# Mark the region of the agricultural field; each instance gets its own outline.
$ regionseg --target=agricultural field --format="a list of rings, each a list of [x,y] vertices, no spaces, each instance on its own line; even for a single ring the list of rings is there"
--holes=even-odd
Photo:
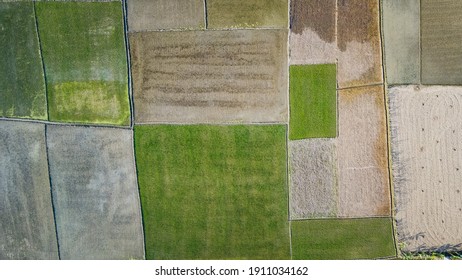
[[[136,32],[157,30],[188,29],[205,29],[205,17],[204,0],[190,0],[186,1],[182,0],[159,0],[155,1],[149,0],[127,0],[128,12],[128,24],[130,32]]]
[[[146,241],[146,259],[290,259],[290,254],[285,161],[286,157],[286,127],[281,125],[236,126],[174,125],[164,125],[150,126],[135,126],[135,146]]]
[[[47,146],[49,155],[50,177],[52,184],[52,191],[61,259],[144,259],[144,250],[141,215],[134,160],[132,131],[123,129],[79,127],[52,125],[47,127]]]
[[[0,248],[0,259],[58,259],[58,249],[50,193],[45,142],[45,125],[39,124],[1,120],[0,125]]]
[[[290,216],[291,220],[302,219],[332,217],[336,217],[337,213],[338,199],[338,177],[337,148],[335,139],[303,139],[305,140],[289,141],[288,145],[289,149],[289,183],[290,189],[289,202]]]
[[[34,4],[31,2],[0,2],[0,54],[0,74],[0,117],[32,118],[35,119],[47,119],[47,108],[43,67],[39,49],[37,29],[34,12]]]
[[[130,34],[133,83],[135,110],[135,122],[140,124],[155,123],[242,123],[283,122],[287,120],[287,48],[286,44],[287,32],[283,30],[235,30],[225,31],[144,32]]]
[[[393,240],[393,231],[391,218],[372,218],[368,219],[333,219],[315,220],[293,221],[291,224],[293,259],[301,260],[308,259],[322,260],[337,259],[372,259],[393,257],[396,253]]]
[[[462,232],[460,228],[460,219],[462,215],[462,197],[460,183],[462,179],[462,146],[460,140],[462,136],[460,129],[462,89],[458,87],[445,87],[441,86],[425,87],[404,86],[390,88],[390,109],[393,164],[394,184],[396,199],[396,214],[398,237],[406,252],[425,251],[461,251]]]
[[[37,2],[36,7],[38,26],[41,42],[47,80],[49,115],[50,120],[55,121],[79,123],[93,123],[123,125],[130,125],[130,110],[128,88],[127,56],[125,46],[123,26],[122,8],[120,2]]]
[[[289,139],[294,140],[309,138],[332,138],[337,136],[337,106],[336,83],[336,66],[332,64],[324,65],[294,65],[290,66],[290,132]]]
[[[384,96],[384,90],[382,86],[371,86],[367,87],[339,90],[339,125],[338,150],[339,185],[338,190],[339,199],[338,212],[339,217],[356,217],[389,216],[391,204],[388,168],[387,136],[387,129]]]
[[[288,0],[230,0],[207,0],[207,7],[208,28],[215,29],[244,28],[278,28],[282,29],[287,28],[288,22],[287,9],[288,11]]]

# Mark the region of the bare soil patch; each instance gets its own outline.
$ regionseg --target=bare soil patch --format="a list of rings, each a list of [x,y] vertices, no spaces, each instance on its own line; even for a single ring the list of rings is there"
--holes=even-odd
[[[462,136],[461,124],[462,114],[461,108],[462,90],[456,87],[444,87],[440,86],[426,87],[403,86],[391,88],[389,92],[392,143],[393,177],[395,196],[395,207],[399,242],[403,243],[405,251],[461,251],[462,235],[461,225],[462,217],[462,154],[462,144],[460,140]]]
[[[338,217],[362,217],[385,216],[390,215],[390,189],[388,171],[387,141],[384,93],[382,86],[372,86],[343,90],[339,90],[339,126],[338,147],[339,179],[339,194]]]

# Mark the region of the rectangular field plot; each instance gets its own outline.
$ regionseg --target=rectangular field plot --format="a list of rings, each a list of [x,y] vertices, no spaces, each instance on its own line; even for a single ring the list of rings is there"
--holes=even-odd
[[[294,65],[290,66],[290,139],[293,140],[309,138],[323,138],[336,137],[337,133],[337,109],[336,86],[336,68],[335,64],[325,64],[323,65]]]
[[[47,129],[47,139],[52,187],[58,236],[60,247],[61,259],[144,259],[143,237],[139,196],[136,180],[136,173],[134,161],[133,142],[132,131],[123,129],[62,126],[49,125]]]
[[[326,217],[335,217],[337,213],[338,195],[338,181],[336,145],[335,139],[305,139],[307,140],[289,141],[289,174],[290,198],[289,202],[291,219],[302,219]]]
[[[30,259],[34,260],[49,259],[58,259],[58,250],[50,190],[45,143],[45,126],[40,124],[6,121],[0,121],[0,259]]]
[[[462,251],[462,185],[462,134],[461,125],[462,113],[461,109],[462,91],[460,87],[446,87],[440,86],[424,87],[405,86],[391,88],[389,92],[390,101],[391,140],[395,201],[398,239],[404,246],[403,251]]]
[[[339,179],[339,202],[338,213],[339,217],[364,217],[389,216],[391,204],[388,165],[386,118],[384,92],[382,85],[341,90],[339,92],[339,124],[338,149]]]
[[[286,259],[290,258],[286,179],[286,127],[281,125],[263,126],[189,126],[160,125],[156,126],[135,126],[135,146],[145,232],[147,259]]]
[[[205,28],[205,17],[204,0],[190,0],[186,1],[182,0],[130,0],[127,1],[129,30],[132,32],[137,31],[162,30],[171,29],[201,29]]]
[[[40,55],[38,38],[34,12],[34,3],[30,2],[12,2],[6,3],[0,2],[0,112],[0,116],[24,118],[43,119],[47,119],[47,111],[44,74]]]
[[[227,31],[148,32],[131,33],[130,37],[134,88],[135,118],[136,123],[186,123],[190,124],[205,123],[239,123],[284,122],[287,118],[287,30],[234,30]]]
[[[396,255],[393,238],[392,222],[390,218],[371,218],[369,219],[335,219],[315,220],[293,221],[291,224],[293,259],[299,260],[310,259],[316,260],[370,259],[392,257]]]
[[[225,29],[232,28],[256,28],[260,27],[265,28],[287,28],[288,6],[288,0],[206,0],[207,8],[208,28],[217,29],[223,28]]]
[[[123,27],[122,8],[120,2],[36,2],[39,32],[41,38],[47,83],[50,120],[55,121],[85,123],[99,123],[121,125],[129,125],[130,111],[128,96],[128,84],[127,67]]]

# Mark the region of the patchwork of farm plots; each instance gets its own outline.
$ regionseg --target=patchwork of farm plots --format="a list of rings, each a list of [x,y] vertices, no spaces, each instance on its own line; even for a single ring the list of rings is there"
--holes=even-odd
[[[462,237],[459,229],[462,203],[459,185],[462,159],[458,142],[460,123],[460,62],[460,29],[448,22],[462,14],[462,7],[453,1],[427,0],[234,0],[12,1],[0,0],[0,72],[0,259],[372,259],[395,258],[403,252],[461,251]],[[441,44],[442,30],[451,35],[451,44]]]

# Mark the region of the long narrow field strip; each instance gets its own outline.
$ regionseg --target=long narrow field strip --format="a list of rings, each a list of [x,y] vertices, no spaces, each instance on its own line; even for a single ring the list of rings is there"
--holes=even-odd
[[[134,89],[135,123],[238,123],[283,122],[287,120],[287,30],[234,30],[227,31],[148,32],[130,33],[130,39]]]
[[[391,218],[372,218],[368,219],[335,219],[315,220],[291,221],[293,259],[301,260],[306,259],[324,260],[329,259],[371,259],[391,257],[396,256],[395,245],[394,247],[392,224]]]
[[[339,126],[338,149],[339,179],[339,202],[338,213],[339,217],[358,217],[387,216],[391,214],[390,189],[389,183],[386,122],[386,117],[384,97],[384,90],[382,86],[370,86],[339,91]]]
[[[288,16],[288,0],[212,0],[206,0],[207,7],[208,27],[213,29],[234,28],[287,28]]]
[[[336,68],[335,64],[326,64],[322,65],[290,65],[290,139],[293,140],[309,138],[328,138],[336,137],[337,133],[337,106],[336,83]]]
[[[0,121],[0,255],[0,259],[58,259],[58,252],[50,191],[45,143],[45,126],[41,124],[7,121]]]
[[[124,39],[122,9],[120,2],[36,2],[39,32],[41,38],[47,83],[50,120],[54,121],[84,123],[97,123],[121,125],[129,125],[130,111],[128,96],[128,84],[126,52]]]
[[[420,4],[420,0],[383,0],[383,23],[385,64],[388,84],[420,84]]]
[[[461,107],[462,97],[462,89],[458,87],[444,87],[440,86],[424,87],[405,86],[391,88],[389,93],[390,99],[390,112],[393,164],[392,168],[394,181],[397,227],[399,240],[403,245],[405,251],[462,251],[462,232],[461,228],[462,214],[462,144],[460,140],[462,136],[460,121],[462,117]]]
[[[52,125],[47,127],[47,140],[54,205],[61,259],[144,259],[143,237],[139,195],[136,180],[136,173],[134,159],[132,131],[123,129],[79,127]]]
[[[128,19],[129,31],[133,32],[159,30],[184,29],[205,29],[205,15],[204,0],[190,0],[186,1],[182,0],[128,0],[127,2],[128,10]]]
[[[290,258],[286,179],[286,127],[281,125],[263,126],[181,126],[167,125],[149,126],[135,126],[135,146],[145,232],[147,259],[286,259]]]
[[[47,111],[44,74],[41,59],[34,10],[34,4],[31,2],[0,2],[0,9],[0,116],[11,117],[41,119],[47,119]]]

